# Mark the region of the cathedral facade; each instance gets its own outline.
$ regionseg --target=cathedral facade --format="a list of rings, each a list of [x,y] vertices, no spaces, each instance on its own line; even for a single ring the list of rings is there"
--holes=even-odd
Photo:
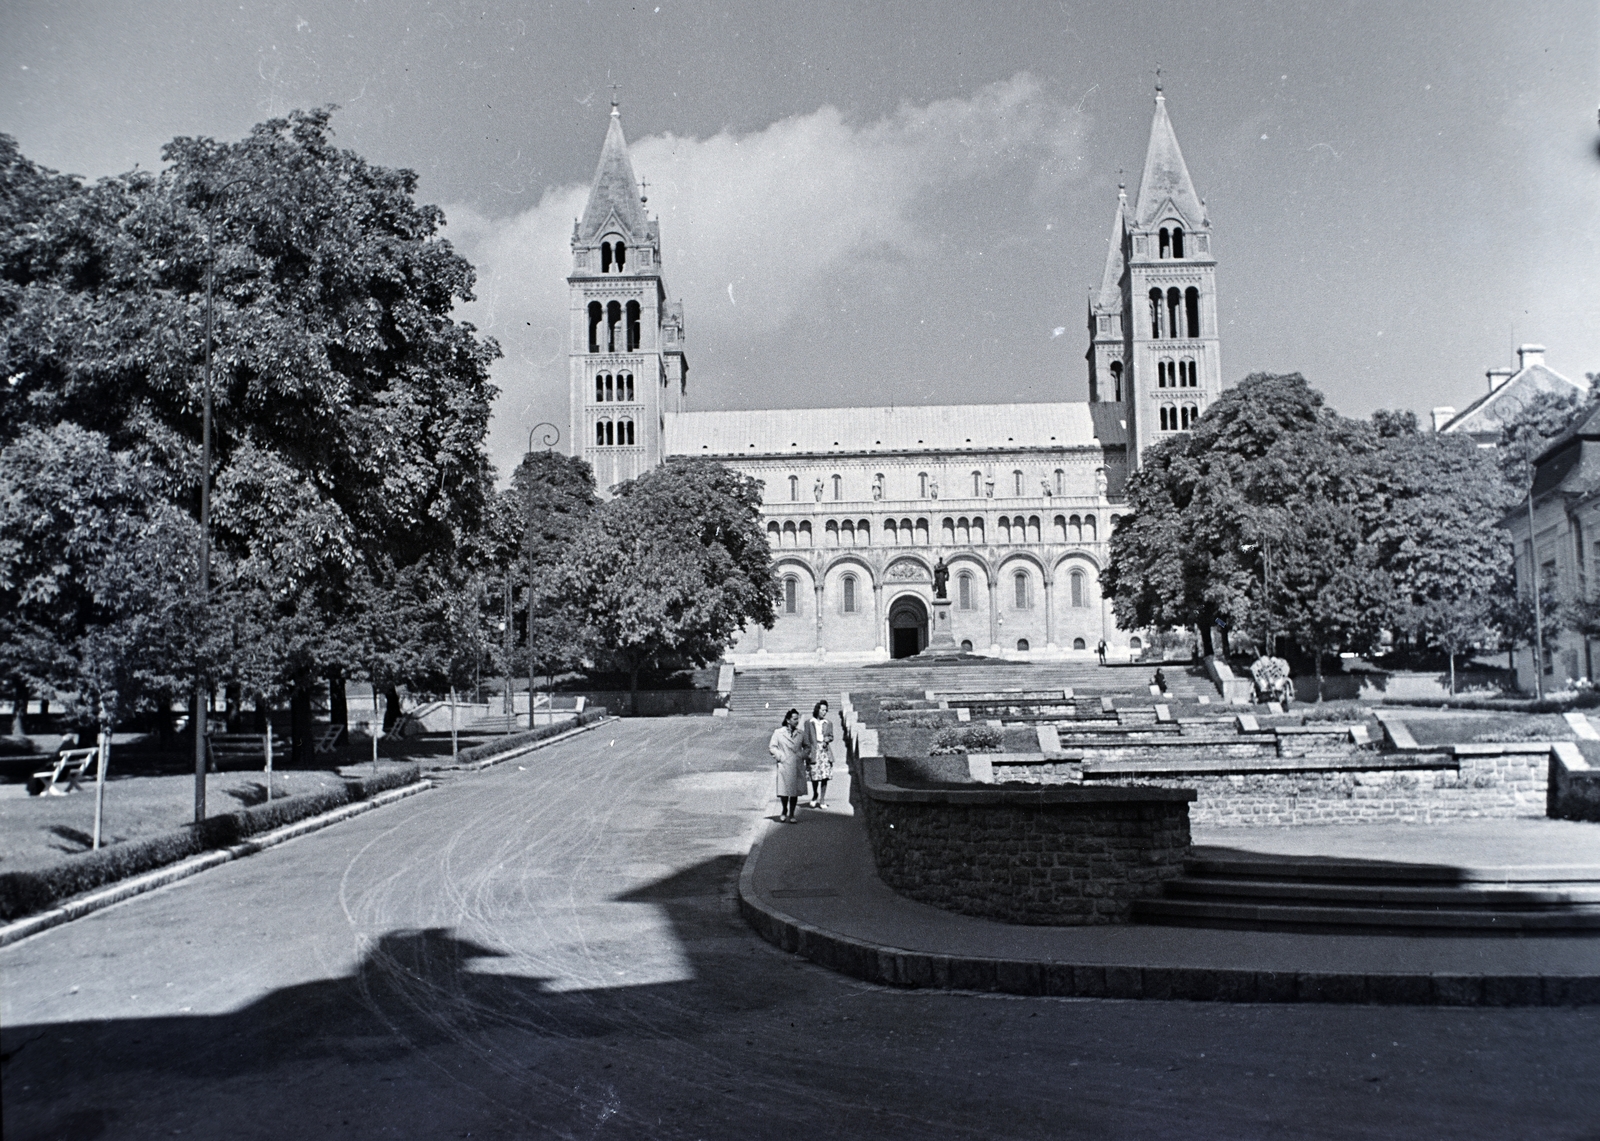
[[[1102,282],[1089,296],[1088,402],[690,412],[682,305],[669,300],[662,275],[658,222],[647,218],[615,105],[588,203],[572,237],[569,441],[605,489],[678,455],[715,459],[763,481],[763,518],[781,588],[775,628],[746,631],[728,656],[739,664],[877,660],[919,654],[929,642],[934,565],[946,562],[954,639],[973,654],[1022,659],[1093,654],[1102,639],[1117,658],[1141,649],[1140,633],[1119,630],[1098,586],[1128,473],[1156,440],[1186,429],[1222,391],[1212,235],[1158,90],[1145,166],[1135,201],[1120,193]]]

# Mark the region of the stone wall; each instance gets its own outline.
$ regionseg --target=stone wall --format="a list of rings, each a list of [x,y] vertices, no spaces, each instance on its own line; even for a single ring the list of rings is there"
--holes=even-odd
[[[1181,874],[1190,839],[1188,809],[1194,793],[1182,789],[1056,787],[1032,789],[983,788],[907,789],[888,783],[881,758],[861,758],[852,799],[862,811],[878,871],[885,883],[909,898],[960,913],[1022,924],[1085,925],[1126,922],[1135,899],[1161,895],[1163,881]]]
[[[1194,823],[1215,826],[1263,826],[1360,823],[1383,821],[1422,823],[1471,818],[1539,817],[1546,815],[1547,754],[1522,753],[1442,758],[1440,767],[1254,774],[1187,774],[1140,782],[1159,787],[1194,788],[1199,796],[1189,816]]]
[[[1547,813],[1551,818],[1600,822],[1600,769],[1590,763],[1591,758],[1600,759],[1600,742],[1583,741],[1575,743],[1561,743],[1553,746],[1549,760],[1549,784],[1547,796]]]

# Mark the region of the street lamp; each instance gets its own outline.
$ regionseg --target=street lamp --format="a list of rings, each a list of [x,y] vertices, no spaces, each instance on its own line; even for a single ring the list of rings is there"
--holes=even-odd
[[[231,180],[215,190],[205,210],[207,222],[206,241],[205,311],[200,538],[200,587],[202,627],[208,617],[211,558],[210,512],[210,484],[212,461],[213,382],[212,367],[215,209],[229,189],[247,181],[246,176]],[[203,823],[206,814],[207,726],[207,709],[209,682],[202,669],[197,670],[195,690],[194,740],[195,776],[194,814],[196,824]]]
[[[1535,622],[1535,642],[1532,655],[1532,665],[1536,687],[1536,697],[1540,700],[1544,699],[1542,685],[1544,650],[1542,624],[1541,583],[1535,542],[1534,511],[1533,499],[1536,470],[1530,454],[1529,463],[1527,509],[1529,525],[1529,539],[1530,581],[1533,598]]]
[[[531,482],[527,489],[527,533],[529,573],[528,590],[528,608],[529,718],[528,726],[531,731],[535,723],[534,702],[535,647],[533,618],[535,584],[533,496]],[[560,438],[559,430],[553,423],[541,422],[530,429],[524,463],[528,465],[528,474],[531,479],[533,473],[531,463],[535,435],[545,429],[539,440],[549,455]]]

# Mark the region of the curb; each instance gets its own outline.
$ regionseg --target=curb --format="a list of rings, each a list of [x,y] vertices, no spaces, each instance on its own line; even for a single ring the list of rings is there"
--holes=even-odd
[[[1322,1003],[1453,1006],[1571,1006],[1600,1004],[1600,975],[1580,976],[1350,973],[1191,967],[1151,967],[944,955],[872,943],[800,921],[760,899],[754,888],[754,869],[768,830],[755,842],[742,867],[738,886],[740,911],[746,922],[767,942],[837,972],[872,983],[896,987],[994,992],[1026,996],[1262,1003]]]
[[[0,928],[0,947],[8,946],[30,936],[101,910],[123,901],[198,874],[209,869],[258,852],[435,787],[431,780],[423,780],[292,823],[229,847],[205,853],[83,895],[53,909],[15,921]]]
[[[441,766],[426,770],[431,773],[473,772],[483,770],[503,762],[569,739],[583,733],[618,720],[615,715],[604,718],[551,737],[528,743],[478,761],[461,764]]]

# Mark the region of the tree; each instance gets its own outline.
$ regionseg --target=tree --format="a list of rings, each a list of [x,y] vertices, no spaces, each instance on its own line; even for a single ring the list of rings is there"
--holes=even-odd
[[[279,682],[293,694],[297,757],[309,756],[309,697],[317,676],[363,663],[361,606],[382,608],[405,596],[402,572],[428,559],[446,558],[484,522],[492,481],[482,444],[493,390],[486,370],[499,349],[452,316],[454,304],[472,297],[473,270],[438,234],[443,214],[413,201],[415,174],[375,166],[331,143],[330,111],[322,109],[267,121],[238,143],[179,137],[166,147],[160,175],[135,172],[86,186],[25,162],[8,138],[0,146],[7,183],[0,205],[0,309],[8,334],[0,348],[0,445],[30,428],[72,423],[106,435],[113,450],[150,469],[149,481],[169,501],[197,514],[207,265],[214,262],[215,535],[232,576],[218,582],[225,605],[247,609],[264,625]]]
[[[615,488],[615,497],[594,511],[571,549],[566,580],[601,648],[619,658],[629,672],[631,701],[635,713],[640,668],[667,655],[701,666],[719,658],[741,629],[751,624],[772,627],[778,590],[760,520],[761,485],[754,479],[707,460],[676,460]]]
[[[534,673],[550,676],[576,666],[592,655],[597,646],[580,603],[571,592],[564,569],[570,561],[574,544],[599,503],[591,467],[585,460],[548,451],[528,453],[513,473],[511,488],[501,496],[503,547],[508,545],[515,556],[512,566],[513,578],[523,589],[527,652],[522,662],[530,667],[530,703]]]

